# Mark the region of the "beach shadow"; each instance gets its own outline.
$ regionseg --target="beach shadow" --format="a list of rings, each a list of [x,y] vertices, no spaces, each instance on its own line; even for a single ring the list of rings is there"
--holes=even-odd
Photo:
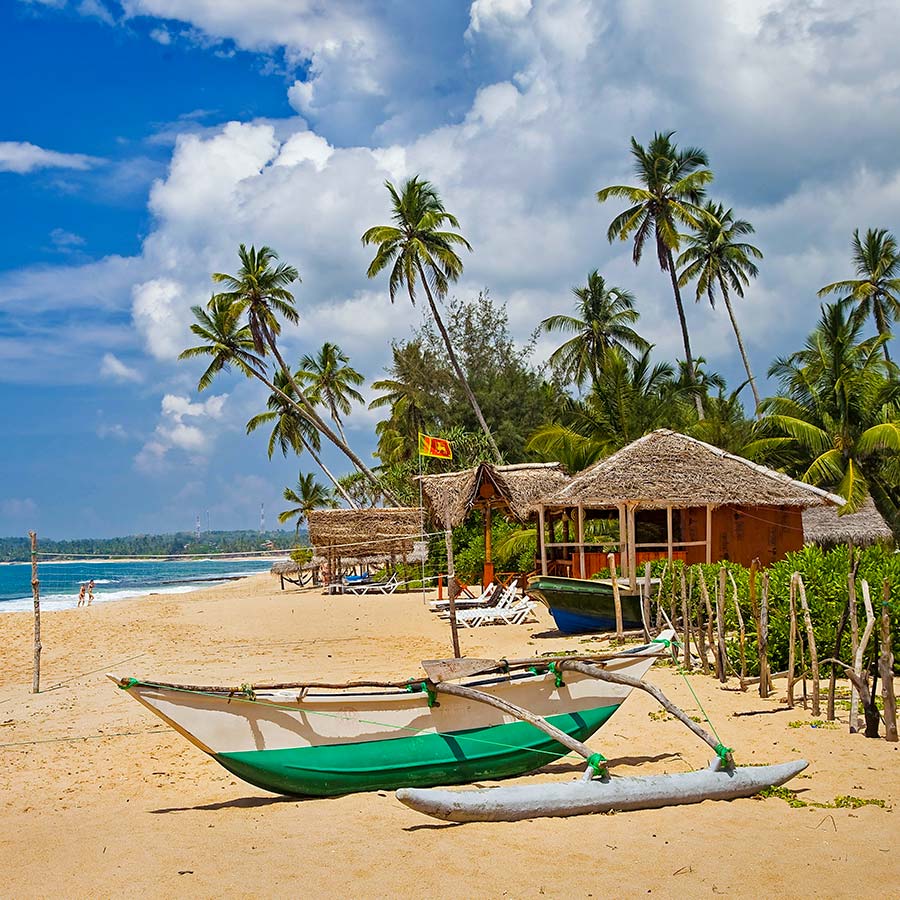
[[[433,824],[423,824],[411,826],[402,829],[406,832],[415,832],[421,830],[440,830],[458,827],[467,823],[457,822],[445,822],[447,823]]]
[[[776,714],[790,711],[791,707],[785,706],[772,709],[744,711],[731,713],[735,717],[744,717]]]
[[[181,807],[174,807],[149,810],[151,814],[164,814],[180,812],[203,811],[217,811],[225,809],[251,809],[265,807],[282,803],[302,803],[307,798],[284,796],[273,796],[269,797],[244,797],[207,804]],[[323,799],[321,798],[309,798],[313,799]]]

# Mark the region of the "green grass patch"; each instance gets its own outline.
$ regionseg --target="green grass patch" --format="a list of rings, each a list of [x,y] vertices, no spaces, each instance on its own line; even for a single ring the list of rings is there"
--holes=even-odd
[[[793,808],[844,809],[856,809],[866,806],[873,806],[890,810],[885,800],[878,798],[863,798],[847,795],[836,796],[833,801],[824,803],[813,801],[807,801],[800,798],[795,791],[783,786],[774,786],[764,789],[754,796],[755,799],[765,799],[773,797],[781,799]]]

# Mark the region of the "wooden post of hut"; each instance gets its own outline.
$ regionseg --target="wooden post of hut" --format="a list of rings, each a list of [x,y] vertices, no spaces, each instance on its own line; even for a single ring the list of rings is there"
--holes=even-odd
[[[650,642],[651,612],[650,598],[651,588],[651,566],[650,562],[646,562],[644,568],[644,581],[641,599],[642,605],[642,618],[645,642]]]
[[[42,645],[41,638],[40,597],[40,583],[38,575],[37,546],[37,534],[32,530],[29,534],[31,545],[31,569],[32,575],[31,582],[33,594],[34,616],[33,663],[33,674],[32,693],[39,693],[40,687],[40,669]]]
[[[538,511],[538,547],[540,556],[541,572],[542,576],[547,576],[548,572],[547,555],[547,551],[545,537],[545,511],[542,504]]]
[[[615,553],[609,553],[607,558],[610,570],[611,582],[613,595],[615,614],[617,639],[622,642],[624,639],[623,614],[619,586],[616,570]]]
[[[881,633],[882,651],[880,659],[880,669],[882,681],[883,715],[885,726],[885,739],[890,742],[898,742],[898,736],[896,703],[893,680],[894,676],[893,670],[894,660],[892,649],[892,641],[890,607],[890,584],[888,580],[883,581],[883,595],[881,621]]]

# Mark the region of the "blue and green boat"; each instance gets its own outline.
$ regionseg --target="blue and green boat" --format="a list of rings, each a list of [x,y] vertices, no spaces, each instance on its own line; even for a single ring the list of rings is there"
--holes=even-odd
[[[532,577],[527,584],[526,593],[547,606],[560,632],[567,634],[616,630],[616,618],[612,583],[605,581],[540,575]],[[639,595],[629,592],[620,585],[620,600],[622,608],[623,624],[626,629],[642,628],[641,600]]]

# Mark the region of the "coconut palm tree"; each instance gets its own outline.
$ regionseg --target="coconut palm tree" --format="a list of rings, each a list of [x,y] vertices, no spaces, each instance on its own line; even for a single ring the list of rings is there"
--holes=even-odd
[[[302,523],[308,520],[309,513],[313,510],[321,508],[335,508],[337,504],[331,492],[321,484],[317,482],[312,474],[305,474],[300,471],[296,488],[286,487],[283,493],[284,500],[297,505],[278,514],[279,523],[285,523],[296,517],[296,528],[297,534]]]
[[[363,245],[377,245],[376,253],[367,271],[368,278],[373,278],[390,265],[389,294],[392,303],[398,290],[405,286],[411,302],[415,304],[416,284],[420,283],[426,295],[432,317],[441,335],[454,371],[491,446],[498,463],[502,458],[475,396],[464,373],[435,301],[434,293],[441,299],[445,296],[451,283],[457,281],[463,270],[463,264],[455,248],[473,249],[461,234],[443,229],[447,226],[459,228],[458,219],[447,211],[434,185],[416,176],[405,182],[400,192],[389,182],[384,182],[391,197],[393,224],[371,227],[362,236]]]
[[[348,416],[352,408],[351,401],[363,403],[364,397],[355,389],[364,383],[364,376],[349,365],[349,359],[336,344],[326,341],[315,356],[307,354],[302,357],[297,375],[298,380],[308,386],[307,395],[311,402],[325,404],[342,438],[346,442],[341,414]]]
[[[882,348],[885,360],[890,360],[887,342],[891,332],[890,323],[900,319],[900,255],[894,236],[885,229],[868,229],[862,241],[857,228],[852,235],[853,258],[858,279],[834,282],[822,288],[818,293],[820,297],[835,294],[842,294],[842,299],[851,301],[856,307],[856,314],[863,319],[873,316],[879,335],[887,336]]]
[[[605,354],[612,346],[627,353],[630,347],[641,352],[649,345],[631,326],[639,320],[639,314],[634,307],[635,299],[630,292],[614,286],[608,286],[596,269],[589,273],[586,286],[571,289],[576,301],[576,315],[554,315],[544,319],[539,326],[547,332],[567,332],[575,336],[562,344],[549,358],[556,369],[580,388],[588,376],[596,383]]]
[[[696,278],[696,301],[705,295],[714,309],[716,291],[722,295],[733,329],[757,409],[761,400],[731,302],[730,291],[742,298],[751,278],[757,277],[758,269],[751,259],[762,259],[763,253],[751,244],[739,241],[738,238],[755,233],[753,226],[745,220],[735,220],[732,209],[725,209],[723,205],[707,201],[704,207],[705,215],[699,219],[695,231],[686,237],[689,247],[678,257],[677,266],[683,268],[678,283],[681,288]]]
[[[345,499],[352,508],[357,506],[349,494],[342,486],[341,482],[329,469],[320,457],[321,442],[320,434],[313,424],[285,399],[291,396],[293,389],[280,371],[276,371],[272,380],[276,389],[267,400],[267,411],[252,417],[247,423],[246,430],[248,435],[266,424],[273,424],[267,447],[269,460],[273,455],[276,447],[280,450],[285,458],[290,450],[299,455],[305,450],[334,486],[335,490]],[[356,473],[363,479],[362,473]]]
[[[572,471],[579,471],[654,429],[682,424],[673,420],[677,415],[679,404],[695,392],[695,387],[687,391],[676,386],[673,366],[668,363],[651,364],[649,348],[636,358],[613,347],[605,355],[594,389],[582,400],[570,400],[559,421],[542,426],[527,440],[526,449],[544,458],[560,461]]]
[[[856,512],[870,493],[879,511],[897,532],[900,527],[900,484],[896,473],[900,438],[900,382],[897,367],[882,357],[886,334],[860,340],[863,323],[844,303],[824,306],[821,319],[803,349],[786,358],[776,359],[768,373],[781,381],[782,393],[763,402],[763,416],[757,426],[758,437],[746,450],[754,456],[779,462],[804,480],[840,494],[847,502],[842,511]]]
[[[612,220],[607,232],[608,241],[633,239],[633,262],[639,264],[648,239],[653,240],[660,269],[669,274],[682,334],[688,373],[693,379],[694,365],[689,336],[673,255],[680,247],[679,226],[697,227],[704,214],[699,206],[707,184],[713,180],[713,173],[709,170],[707,154],[701,149],[692,147],[680,151],[672,141],[673,132],[655,134],[646,149],[631,137],[631,149],[638,186],[612,185],[598,191],[596,197],[602,203],[612,198],[623,198],[630,206]],[[698,415],[702,418],[703,410],[701,398],[696,396]]]
[[[293,295],[288,288],[294,281],[299,281],[299,274],[294,267],[277,262],[278,256],[271,248],[264,246],[258,249],[241,244],[238,251],[240,267],[236,275],[213,273],[212,278],[214,282],[225,285],[227,289],[213,296],[210,304],[232,304],[238,319],[245,315],[257,357],[265,357],[270,351],[293,391],[290,402],[298,407],[323,435],[343,453],[355,467],[375,484],[377,477],[347,443],[329,427],[297,384],[292,371],[285,361],[278,346],[277,339],[281,332],[281,318],[295,325],[299,319]]]

